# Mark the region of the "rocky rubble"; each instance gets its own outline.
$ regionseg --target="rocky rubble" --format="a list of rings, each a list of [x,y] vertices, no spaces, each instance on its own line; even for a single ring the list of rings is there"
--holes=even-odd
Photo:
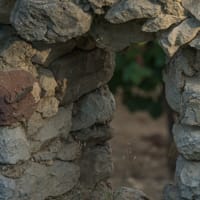
[[[114,72],[114,52],[122,51],[134,43],[146,42],[157,38],[167,55],[167,66],[164,75],[167,101],[174,111],[178,112],[178,118],[173,130],[174,138],[181,156],[177,163],[176,177],[175,184],[167,186],[164,193],[165,200],[199,200],[199,171],[200,167],[199,130],[200,121],[199,112],[200,97],[199,93],[200,29],[199,2],[194,0],[80,0],[6,0],[0,0],[0,151],[0,199],[5,200],[94,200],[131,200],[135,199],[147,200],[147,196],[138,190],[127,188],[121,188],[114,193],[109,185],[108,180],[112,173],[112,158],[111,151],[108,141],[113,135],[109,123],[112,119],[115,108],[114,99],[108,88],[107,84]]]

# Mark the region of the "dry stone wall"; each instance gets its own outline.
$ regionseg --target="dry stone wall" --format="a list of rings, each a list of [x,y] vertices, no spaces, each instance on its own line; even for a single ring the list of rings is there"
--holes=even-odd
[[[166,97],[170,106],[179,116],[173,130],[175,139],[180,155],[178,159],[174,185],[167,186],[164,193],[165,200],[200,200],[200,117],[199,113],[200,105],[200,32],[200,2],[196,0],[55,0],[0,0],[0,200],[145,200],[149,199],[142,192],[128,188],[122,188],[113,193],[108,180],[112,172],[112,162],[111,149],[108,141],[112,136],[113,132],[109,124],[112,119],[115,108],[115,101],[106,84],[111,79],[114,69],[114,52],[122,51],[135,42],[146,42],[157,38],[167,55],[167,65],[164,75],[164,79],[166,87]]]

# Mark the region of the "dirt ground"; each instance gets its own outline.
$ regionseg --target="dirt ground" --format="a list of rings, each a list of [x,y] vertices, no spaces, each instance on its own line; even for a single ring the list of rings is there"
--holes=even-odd
[[[140,189],[146,193],[152,200],[162,200],[162,192],[164,185],[171,182],[173,178],[171,174],[167,164],[168,142],[168,136],[166,124],[166,118],[164,115],[156,120],[152,119],[147,113],[141,112],[135,113],[131,113],[121,104],[119,98],[117,101],[117,110],[115,114],[115,117],[112,123],[112,127],[114,128],[114,137],[111,142],[113,151],[114,171],[113,176],[111,180],[115,188],[121,186],[125,186],[132,187]]]

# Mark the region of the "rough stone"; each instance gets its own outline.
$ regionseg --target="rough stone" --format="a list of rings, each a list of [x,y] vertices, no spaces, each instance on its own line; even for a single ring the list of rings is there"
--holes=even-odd
[[[38,96],[38,92],[33,91],[34,87],[34,85],[36,82],[35,78],[29,73],[25,71],[21,70],[13,70],[9,71],[1,71],[0,74],[0,125],[10,125],[19,121],[22,121],[26,119],[29,119],[30,117],[36,109],[37,104]],[[37,96],[34,96],[34,94],[37,94]]]
[[[51,161],[56,160],[67,161],[71,161],[75,160],[79,158],[81,153],[80,145],[76,142],[74,141],[70,142],[59,139],[55,139],[49,144],[45,147],[44,146],[43,150],[35,154],[34,155],[34,159],[39,162],[44,161]]]
[[[0,0],[0,23],[6,24],[10,24],[10,15],[13,8],[16,0]]]
[[[64,42],[74,37],[80,36],[85,33],[90,29],[91,21],[91,16],[83,11],[82,9],[71,1],[67,1],[63,0],[53,2],[50,0],[41,1],[41,0],[36,1],[34,0],[17,0],[16,4],[11,16],[11,22],[17,31],[19,35],[29,41],[44,41],[50,43],[60,42]]]
[[[12,200],[13,197],[15,192],[16,186],[16,184],[14,180],[10,179],[7,178],[2,176],[1,174],[0,176],[0,199],[3,200],[11,199]]]
[[[39,73],[40,75],[39,82],[42,89],[43,96],[48,97],[50,97],[55,95],[55,90],[57,86],[57,82],[56,82],[54,77],[51,71],[46,69],[40,69],[40,73]]]
[[[0,163],[3,164],[15,164],[19,161],[29,160],[30,156],[29,144],[28,142],[25,135],[25,131],[21,127],[11,128],[5,127],[1,127],[0,130]]]
[[[181,200],[179,195],[178,192],[178,188],[176,186],[169,184],[171,185],[167,185],[164,189],[164,200]]]
[[[41,112],[42,117],[45,118],[51,117],[57,114],[59,105],[59,101],[54,97],[46,97],[42,99],[41,99],[38,105],[37,110],[40,114]]]
[[[174,124],[173,133],[175,142],[179,152],[180,153],[188,160],[195,160],[199,161],[200,159],[200,129],[199,127],[189,126],[177,124],[175,126]]]
[[[114,194],[114,200],[149,200],[149,199],[144,193],[139,190],[133,188],[121,187],[123,188],[119,188]]]
[[[196,19],[200,20],[200,15],[199,11],[200,7],[200,2],[195,0],[182,0],[182,3],[183,5],[192,15],[196,17]]]
[[[63,107],[59,108],[58,113],[54,116],[45,120],[44,123],[44,124],[35,134],[31,136],[31,139],[32,151],[36,151],[40,148],[43,143],[60,136],[67,138],[71,128],[71,119],[72,111],[72,107],[71,105],[66,108]]]
[[[105,0],[101,1],[97,0],[88,0],[92,8],[96,14],[103,14],[105,13],[104,8],[105,7],[111,6],[119,0]]]
[[[107,145],[96,145],[98,146],[87,147],[83,153],[82,157],[80,162],[81,174],[80,180],[82,185],[87,189],[93,189],[96,184],[106,180],[111,176],[113,166],[112,165],[111,151],[109,146]],[[90,176],[87,175],[90,174]]]
[[[85,96],[84,96],[75,104],[73,112],[72,125],[72,131],[75,131],[87,128],[95,124],[104,124],[108,122],[112,119],[115,109],[115,102],[114,98],[112,94],[109,90],[107,86],[105,86]]]
[[[164,76],[165,86],[166,98],[171,108],[177,112],[180,113],[183,107],[185,106],[182,106],[182,94],[184,90],[185,85],[186,77],[193,77],[196,71],[194,67],[195,65],[195,61],[193,58],[195,57],[196,53],[192,48],[185,48],[180,51],[172,58],[168,64],[168,65],[165,70]]]
[[[19,200],[32,199],[43,200],[50,196],[54,197],[65,193],[71,190],[78,182],[80,171],[79,167],[77,165],[67,162],[55,161],[52,166],[47,166],[32,162],[30,163],[28,168],[24,172],[23,176],[15,180],[2,177],[0,179],[0,185],[4,189],[1,195],[5,197],[1,199],[5,199],[14,200]]]
[[[27,135],[30,136],[31,136],[39,130],[39,128],[41,128],[44,124],[45,122],[40,113],[36,112],[34,112],[30,118],[29,119],[28,121],[27,119],[26,127]]]
[[[73,39],[64,43],[48,44],[43,43],[39,42],[33,44],[34,48],[38,49],[37,50],[33,56],[31,60],[33,63],[38,64],[42,66],[47,67],[54,61],[60,57],[70,52],[74,49],[76,45],[76,41]]]
[[[91,29],[90,33],[100,48],[105,48],[115,52],[121,51],[128,47],[132,44],[142,42],[146,42],[152,40],[153,40],[153,35],[149,33],[148,34],[144,32],[141,31],[142,27],[141,23],[139,22],[131,21],[126,23],[120,24],[111,24],[105,21],[95,21]]]
[[[0,68],[1,70],[16,69],[21,69],[29,72],[36,77],[37,76],[37,72],[36,67],[32,64],[31,59],[31,58],[35,53],[35,51],[30,44],[20,39],[13,36],[14,37],[10,37],[2,39],[0,50]]]
[[[79,99],[83,95],[103,85],[108,82],[111,78],[113,74],[114,66],[113,54],[103,51],[105,50],[96,49],[89,52],[76,51],[71,54],[64,57],[52,63],[51,68],[53,72],[58,83],[66,82],[67,88],[63,90],[62,87],[58,88],[57,94],[59,95],[61,100],[63,104],[68,104]]]
[[[112,6],[112,7],[107,13],[105,17],[109,22],[117,24],[122,23],[135,19],[148,18],[152,18],[158,16],[160,13],[161,15],[161,6],[158,4],[148,0],[139,0],[141,1],[133,0],[121,0],[116,4]]]
[[[188,125],[195,125],[200,126],[200,116],[198,110],[199,112],[200,106],[200,97],[199,82],[199,78],[200,74],[197,74],[195,77],[185,78],[185,83],[182,95],[181,105],[181,114],[180,119],[181,117],[181,122]]]
[[[176,16],[181,17],[186,15],[184,7],[182,5],[182,0],[158,0],[164,4],[162,5],[164,10],[167,14],[170,14]]]
[[[195,49],[200,50],[200,34],[198,34],[195,39],[190,42],[189,45],[192,47],[197,48]]]
[[[104,126],[100,125],[102,126],[95,126],[85,129],[78,131],[76,131],[71,133],[75,138],[77,140],[83,142],[103,142],[108,140],[112,138],[113,130],[109,126],[105,125]]]
[[[172,15],[166,14],[162,14],[157,17],[152,19],[147,20],[147,22],[143,25],[142,30],[146,32],[158,32],[158,31],[167,29],[171,26],[180,22],[185,18],[185,16],[179,17]]]
[[[198,162],[192,161],[188,161],[183,158],[184,157],[179,157],[179,158],[177,161],[176,176],[176,180],[178,188],[180,195],[180,199],[189,200],[198,199],[196,200],[200,199],[200,192],[199,194],[200,188],[200,173],[199,169],[200,167],[200,163]]]
[[[172,57],[182,45],[184,45],[194,39],[200,30],[200,22],[193,18],[190,18],[186,19],[180,24],[171,30],[170,29],[169,33],[164,33],[161,38],[160,43],[164,50],[168,56]]]

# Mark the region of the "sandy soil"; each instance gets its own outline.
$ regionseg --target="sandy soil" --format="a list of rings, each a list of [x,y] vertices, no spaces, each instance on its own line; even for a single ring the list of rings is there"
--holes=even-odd
[[[120,100],[117,100],[117,110],[115,114],[115,117],[112,123],[112,127],[114,128],[114,137],[111,142],[113,150],[114,172],[112,180],[115,189],[120,186],[126,186],[138,188],[142,190],[153,200],[162,200],[162,192],[164,185],[172,181],[172,176],[169,169],[167,164],[168,142],[168,136],[166,124],[166,118],[167,117],[163,116],[157,120],[153,120],[147,113],[141,112],[136,113],[132,114],[122,105],[121,106]]]

